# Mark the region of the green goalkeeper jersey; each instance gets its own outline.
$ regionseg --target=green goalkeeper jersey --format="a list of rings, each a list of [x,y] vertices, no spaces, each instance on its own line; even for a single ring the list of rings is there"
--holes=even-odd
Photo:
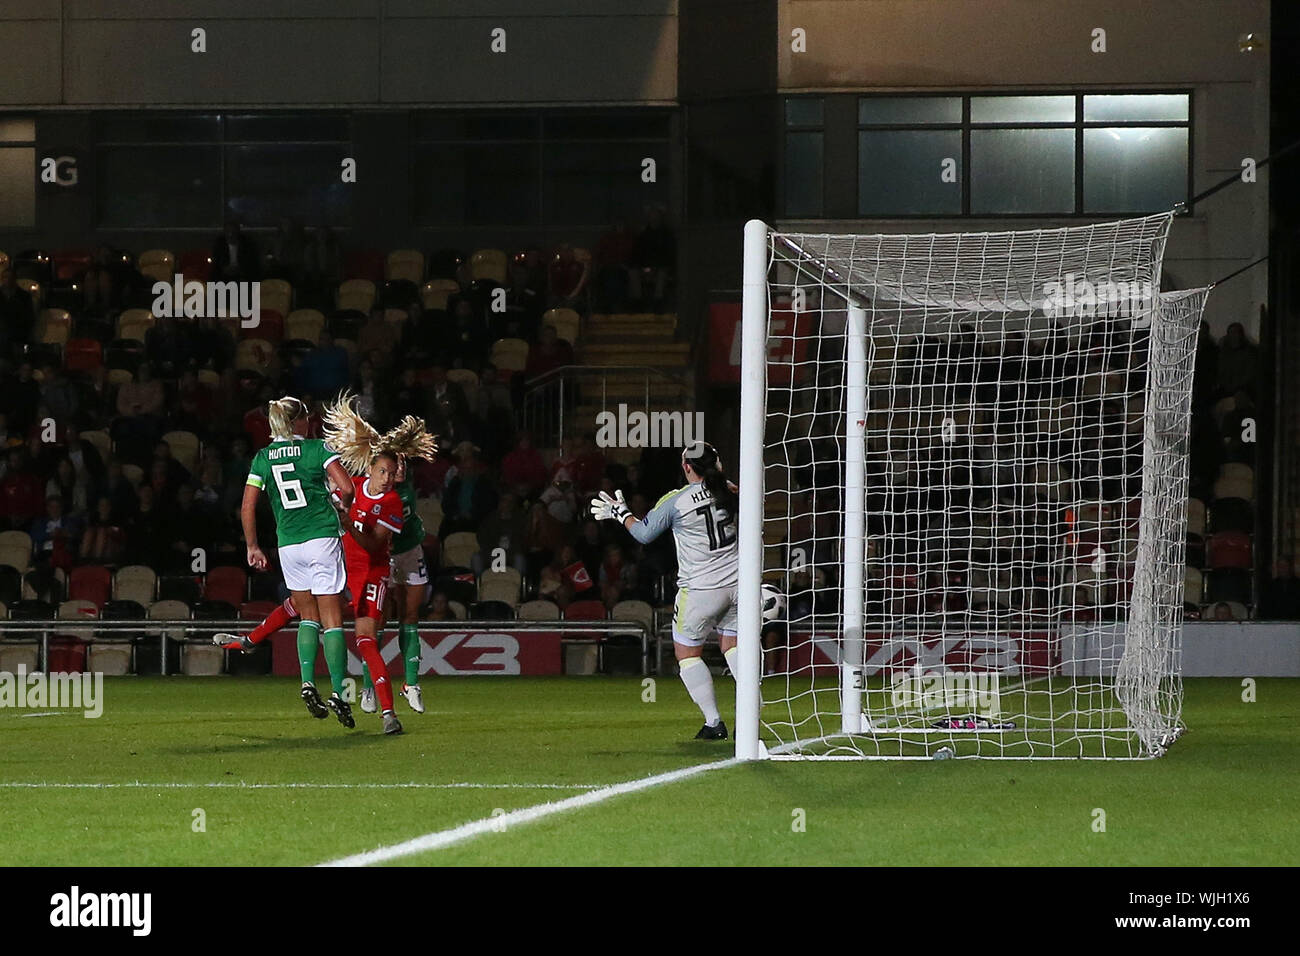
[[[408,478],[395,487],[403,506],[403,530],[392,539],[391,554],[402,554],[422,544],[427,533],[417,512],[416,495],[412,480]]]
[[[292,441],[276,441],[256,453],[250,467],[247,484],[265,491],[269,497],[276,524],[278,546],[283,547],[321,538],[340,537],[340,526],[337,513],[329,498],[328,465],[340,457],[319,440],[295,437]]]

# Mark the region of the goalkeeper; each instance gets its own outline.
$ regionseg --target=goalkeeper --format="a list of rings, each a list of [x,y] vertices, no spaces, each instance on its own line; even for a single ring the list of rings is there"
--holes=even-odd
[[[620,489],[612,497],[603,491],[591,504],[591,514],[598,520],[618,520],[639,543],[648,543],[671,527],[678,556],[678,590],[673,621],[673,642],[682,681],[706,720],[695,739],[724,740],[729,735],[718,710],[712,677],[700,654],[707,634],[716,629],[724,656],[734,676],[736,668],[738,557],[736,519],[738,510],[737,489],[723,474],[717,450],[700,440],[685,447],[680,464],[687,484],[663,496],[643,520],[636,520],[627,507]]]

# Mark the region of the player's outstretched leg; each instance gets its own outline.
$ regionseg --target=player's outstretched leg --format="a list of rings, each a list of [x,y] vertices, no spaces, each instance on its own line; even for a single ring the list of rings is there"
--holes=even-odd
[[[250,653],[270,636],[288,625],[290,621],[297,619],[299,615],[293,603],[293,597],[288,597],[282,604],[278,606],[258,625],[246,636],[224,633],[218,633],[213,636],[213,643],[227,650],[239,650],[245,653]]]

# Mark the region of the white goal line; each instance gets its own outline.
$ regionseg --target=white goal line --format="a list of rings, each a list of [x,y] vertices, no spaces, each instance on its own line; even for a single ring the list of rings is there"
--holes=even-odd
[[[417,789],[443,790],[448,789],[491,790],[598,790],[603,784],[450,782],[441,783],[425,782],[383,783],[339,783],[293,782],[270,783],[222,781],[218,782],[50,782],[44,781],[22,782],[0,782],[0,789],[69,789],[73,790],[124,789],[246,789],[364,790]]]
[[[636,792],[679,781],[710,771],[737,765],[745,761],[734,757],[718,761],[690,766],[673,771],[603,787],[561,800],[532,806],[477,820],[440,831],[436,831],[396,844],[324,862],[317,865],[326,867],[363,866],[384,862],[415,854],[440,849],[488,833],[496,833],[556,814],[593,805],[624,794]]]

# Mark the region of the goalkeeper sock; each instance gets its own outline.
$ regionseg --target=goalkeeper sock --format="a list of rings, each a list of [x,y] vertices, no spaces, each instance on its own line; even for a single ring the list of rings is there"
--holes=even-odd
[[[342,697],[344,692],[343,682],[346,676],[346,662],[347,658],[346,643],[343,628],[339,627],[325,630],[322,635],[322,642],[324,646],[325,657],[331,680],[332,692]]]
[[[405,664],[405,683],[409,686],[417,686],[419,682],[421,657],[421,644],[417,623],[401,624],[399,635],[399,645]]]
[[[251,631],[248,637],[250,643],[255,644],[263,642],[271,635],[284,627],[292,620],[299,616],[292,602],[292,598],[286,598],[282,605],[278,606],[255,628]]]
[[[733,647],[724,653],[724,657],[733,679],[737,678],[738,654],[738,647]]]
[[[315,668],[319,647],[320,625],[318,621],[302,620],[299,625],[297,635],[297,646],[300,665],[301,679],[303,683],[314,683],[315,677]]]
[[[358,636],[356,641],[358,652],[372,674],[377,675],[374,684],[381,711],[386,713],[393,710],[393,693],[386,666],[378,650],[376,637]]]
[[[712,727],[717,725],[721,719],[717,706],[712,676],[708,668],[700,657],[691,657],[682,660],[679,665],[680,676],[691,698],[700,709],[708,726]]]

